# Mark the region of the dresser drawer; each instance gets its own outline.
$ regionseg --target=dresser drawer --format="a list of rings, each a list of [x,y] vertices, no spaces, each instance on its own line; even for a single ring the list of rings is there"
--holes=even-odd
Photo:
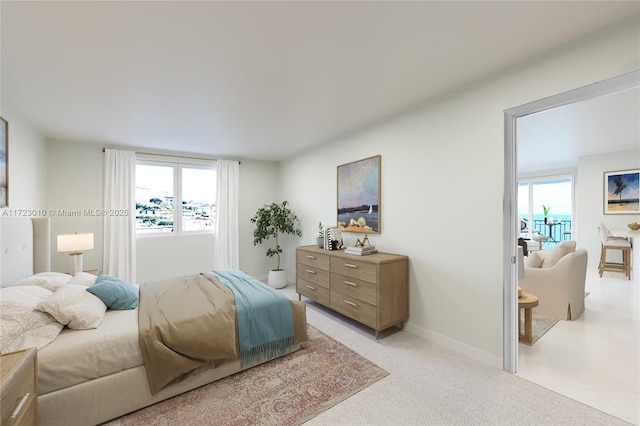
[[[315,267],[320,269],[329,270],[330,264],[330,258],[328,254],[320,253],[309,251],[301,250],[297,250],[297,263],[301,264]]]
[[[374,328],[376,327],[376,307],[360,300],[337,292],[331,291],[331,308],[357,321]]]
[[[297,265],[297,280],[304,280],[326,288],[330,288],[330,272],[327,270],[321,269],[317,267],[308,265]]]
[[[298,279],[296,286],[296,290],[299,294],[314,300],[319,303],[326,306],[330,306],[330,292],[329,288],[322,287],[308,281]]]
[[[5,425],[36,425],[36,408],[37,398],[35,384],[35,354],[30,354],[21,358],[19,363],[15,365],[7,375],[3,373],[1,389],[1,397],[0,410],[1,420],[0,424]],[[4,355],[0,362],[10,364],[14,363],[13,354],[9,354],[7,359]],[[15,418],[10,417],[15,414]]]
[[[375,306],[377,302],[377,284],[359,279],[334,273],[331,273],[331,292],[336,291],[342,294],[357,298],[368,303]]]
[[[346,258],[346,254],[345,256],[335,257],[331,258],[331,271],[338,274],[356,278],[374,283],[377,282],[377,267],[375,263],[361,261],[357,259],[357,256],[352,256]]]

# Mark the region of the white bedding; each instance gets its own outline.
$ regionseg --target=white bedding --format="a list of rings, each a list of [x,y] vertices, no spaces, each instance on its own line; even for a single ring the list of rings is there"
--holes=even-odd
[[[54,342],[40,350],[38,354],[38,394],[43,394],[87,381],[94,378],[104,376],[142,365],[143,363],[138,340],[138,309],[133,310],[107,311],[99,328],[88,330],[72,330],[65,328]]]
[[[54,341],[64,327],[48,314],[35,309],[40,303],[50,297],[54,293],[40,286],[27,285],[3,288],[0,293],[0,353],[7,353],[30,347],[42,348]]]

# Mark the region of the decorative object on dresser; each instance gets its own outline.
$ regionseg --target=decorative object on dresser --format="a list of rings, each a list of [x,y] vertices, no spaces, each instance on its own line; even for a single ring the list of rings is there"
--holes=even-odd
[[[289,209],[287,200],[280,204],[274,203],[270,205],[265,205],[257,211],[253,218],[251,218],[251,222],[257,224],[253,234],[254,238],[253,243],[255,245],[260,244],[264,241],[272,237],[275,239],[275,248],[269,247],[266,253],[267,257],[277,256],[277,267],[269,271],[268,285],[275,288],[282,288],[287,285],[286,276],[286,272],[280,268],[280,256],[282,249],[279,243],[279,234],[289,234],[298,236],[302,235],[301,231],[297,226],[298,217]]]
[[[325,235],[324,242],[324,250],[338,250],[342,248],[343,244],[341,232],[338,227],[326,227],[324,234]]]
[[[74,233],[72,234],[59,234],[57,237],[57,252],[69,252],[70,260],[70,267],[71,269],[70,274],[75,276],[79,272],[83,272],[83,255],[82,250],[92,250],[94,246],[94,233]]]
[[[325,235],[323,226],[321,220],[318,224],[318,235],[316,239],[317,246],[320,248],[323,248],[324,246],[324,237]]]
[[[345,253],[355,255],[360,255],[360,256],[373,254],[377,253],[377,249],[373,246],[369,245],[370,246],[354,246],[348,247],[345,249]]]
[[[403,330],[404,322],[408,320],[408,256],[385,253],[378,253],[358,258],[340,251],[326,251],[313,246],[303,246],[297,248],[296,290],[300,299],[304,296],[374,329],[376,341],[381,331],[397,324]]]
[[[338,226],[341,230],[353,232],[380,233],[380,206],[381,156],[377,155],[357,161],[337,166],[337,220]]]
[[[33,348],[0,355],[0,409],[1,413],[0,424],[7,425],[35,425],[37,417],[36,366],[37,350]]]

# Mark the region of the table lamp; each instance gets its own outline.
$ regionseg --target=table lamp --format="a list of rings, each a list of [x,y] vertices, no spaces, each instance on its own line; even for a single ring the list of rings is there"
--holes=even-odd
[[[70,274],[75,276],[79,272],[83,272],[83,254],[81,250],[91,250],[94,246],[94,233],[74,233],[72,234],[59,234],[57,237],[57,252],[69,252],[71,270]]]

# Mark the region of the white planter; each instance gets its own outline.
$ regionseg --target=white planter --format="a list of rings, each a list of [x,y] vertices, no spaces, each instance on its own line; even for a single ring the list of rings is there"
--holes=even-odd
[[[286,287],[287,283],[287,276],[285,270],[270,270],[268,277],[268,285],[273,288],[280,289]]]

